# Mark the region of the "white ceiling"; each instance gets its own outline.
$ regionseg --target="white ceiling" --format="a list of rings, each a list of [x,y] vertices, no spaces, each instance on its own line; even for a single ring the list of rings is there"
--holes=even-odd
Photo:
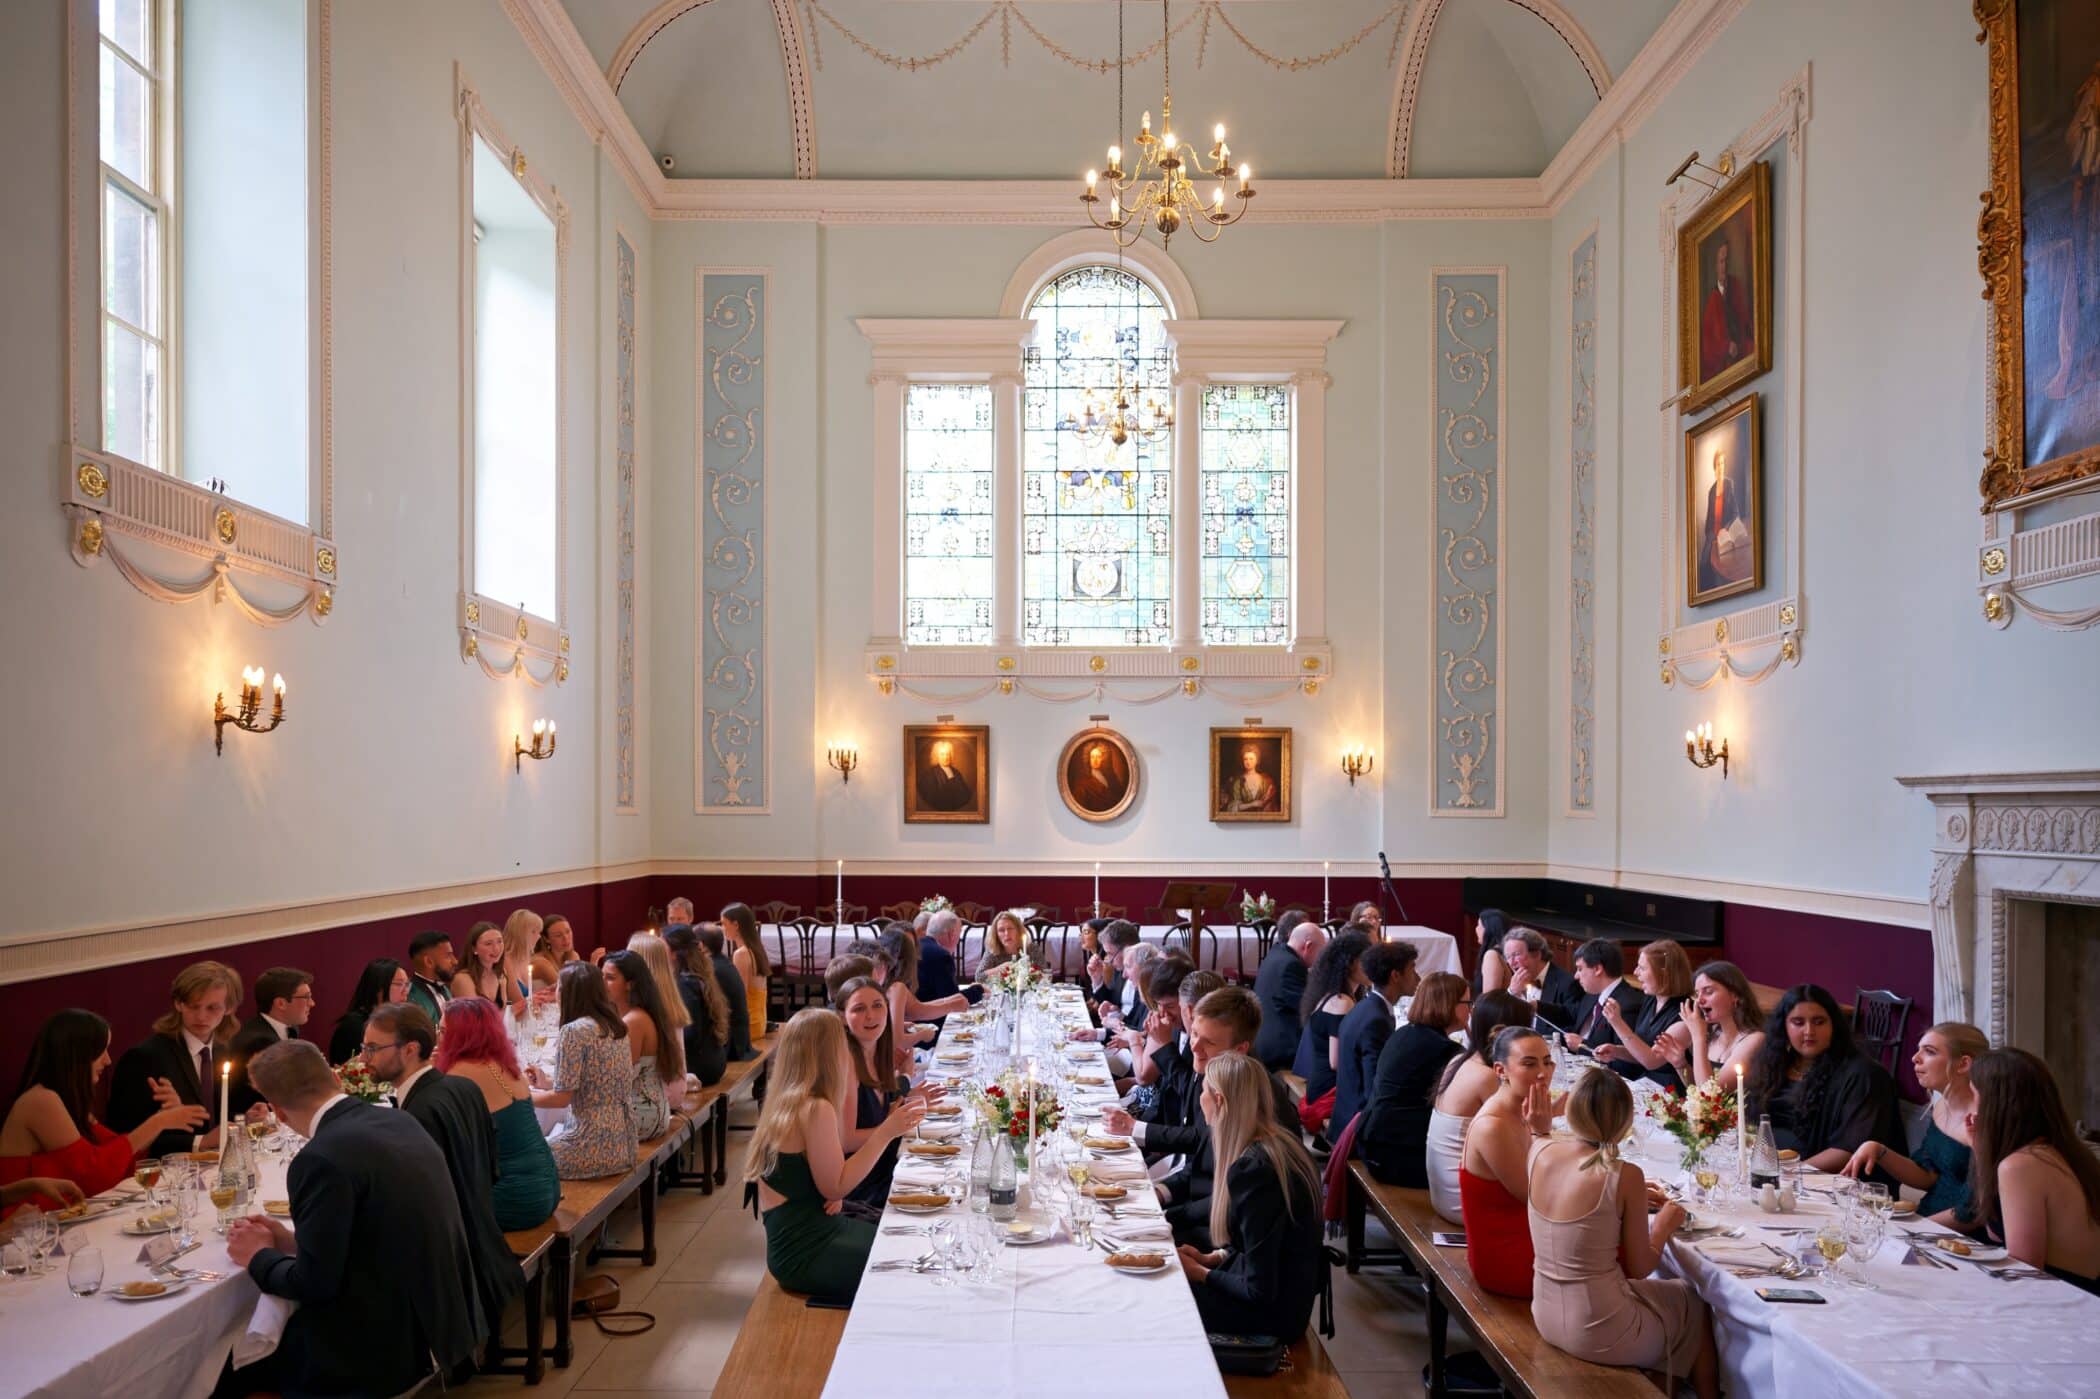
[[[1115,138],[1116,75],[1084,69],[1048,51],[1027,26],[1079,59],[1114,59],[1117,11],[1111,0],[680,0],[563,0],[578,31],[609,75],[645,143],[676,160],[675,177],[791,178],[798,173],[787,54],[799,54],[808,85],[810,154],[802,174],[837,178],[1077,178]],[[1619,75],[1668,14],[1673,0],[1399,0],[1324,0],[1224,0],[1208,9],[1176,0],[1172,55],[1177,124],[1194,139],[1224,121],[1236,159],[1251,161],[1259,178],[1381,178],[1393,173],[1394,115],[1411,48],[1422,61],[1401,171],[1416,177],[1535,177],[1598,101],[1594,81]],[[1126,71],[1126,132],[1146,108],[1159,120],[1161,64],[1156,53]],[[1154,0],[1126,0],[1126,51],[1157,44],[1162,13]],[[1322,54],[1372,26],[1355,48],[1329,62],[1292,71],[1263,62],[1226,29],[1227,20],[1264,52],[1283,59]],[[877,60],[840,29],[896,57],[924,57],[947,49],[985,19],[970,44],[940,64],[910,72]],[[1602,58],[1603,75],[1587,72],[1578,48]]]

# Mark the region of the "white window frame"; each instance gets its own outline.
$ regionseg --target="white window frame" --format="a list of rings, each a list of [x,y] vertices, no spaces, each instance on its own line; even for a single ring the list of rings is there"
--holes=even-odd
[[[1345,323],[1340,320],[1200,320],[1192,285],[1171,258],[1142,242],[1121,254],[1126,269],[1145,279],[1170,311],[1165,330],[1176,357],[1174,380],[1173,627],[1170,644],[1151,647],[1022,646],[1020,639],[1022,592],[1021,463],[1022,355],[1037,333],[1029,308],[1045,285],[1078,266],[1115,263],[1118,255],[1108,235],[1084,229],[1052,239],[1023,261],[1008,284],[997,319],[861,319],[855,324],[871,346],[873,509],[872,633],[866,646],[865,669],[885,694],[914,679],[992,679],[1004,694],[1029,677],[1172,682],[1192,696],[1211,678],[1287,680],[1315,694],[1334,663],[1325,628],[1325,411],[1327,346]],[[1200,402],[1208,383],[1286,383],[1293,392],[1292,637],[1286,645],[1212,646],[1201,639]],[[904,643],[903,406],[908,383],[960,380],[994,385],[994,638],[981,646],[908,646]]]
[[[459,119],[460,269],[460,584],[457,623],[462,661],[475,663],[493,679],[517,674],[537,684],[566,682],[569,672],[569,591],[567,559],[568,431],[567,400],[569,332],[568,292],[570,236],[569,208],[557,189],[542,178],[536,165],[496,122],[462,69],[456,67],[456,111]],[[556,250],[556,616],[545,617],[525,611],[516,599],[506,601],[478,592],[475,579],[475,350],[473,168],[476,139],[507,156],[510,171],[554,227]],[[544,673],[535,673],[528,662],[544,662]]]
[[[277,625],[303,614],[318,624],[331,615],[341,564],[332,534],[331,185],[330,32],[333,0],[306,0],[309,280],[308,519],[289,521],[180,476],[181,365],[178,126],[180,0],[155,0],[157,87],[162,259],[161,470],[107,450],[103,413],[103,191],[106,174],[100,159],[99,68],[101,41],[97,0],[67,0],[67,396],[69,417],[61,489],[72,558],[85,568],[113,555],[124,578],[156,601],[226,600],[259,625]],[[161,575],[151,554],[132,554],[133,541],[209,561],[206,571],[188,579]],[[268,580],[270,597],[243,591],[238,576]]]

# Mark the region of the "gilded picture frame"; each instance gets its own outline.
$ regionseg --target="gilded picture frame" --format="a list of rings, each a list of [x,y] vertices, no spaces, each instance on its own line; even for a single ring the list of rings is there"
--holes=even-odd
[[[989,821],[989,726],[981,725],[938,724],[904,726],[903,813],[906,824],[985,823]]]
[[[1215,823],[1288,823],[1292,818],[1292,730],[1287,727],[1213,728],[1209,740],[1209,819]]]
[[[1677,253],[1679,385],[1685,392],[1680,411],[1689,414],[1698,412],[1772,369],[1772,292],[1771,166],[1760,160],[1741,170],[1708,199],[1694,217],[1679,228]]]
[[[1979,483],[1983,511],[1999,510],[2029,495],[2100,475],[2100,298],[2090,294],[2090,269],[2100,258],[2100,168],[2090,171],[2094,128],[2100,124],[2100,18],[2088,0],[1975,0],[1974,11],[1987,52],[1989,183],[1978,224],[1978,258],[1989,313],[1985,338],[1988,380],[1984,464]],[[2028,26],[2046,27],[2051,42],[2023,56],[2019,35]]]
[[[1764,531],[1760,396],[1753,390],[1720,411],[1685,430],[1681,490],[1684,531],[1687,605],[1698,607],[1762,588],[1764,581]]]
[[[1068,810],[1082,819],[1094,823],[1112,822],[1129,810],[1138,796],[1141,778],[1139,758],[1133,745],[1117,731],[1097,725],[1077,733],[1064,746],[1058,757],[1056,771],[1058,792]]]

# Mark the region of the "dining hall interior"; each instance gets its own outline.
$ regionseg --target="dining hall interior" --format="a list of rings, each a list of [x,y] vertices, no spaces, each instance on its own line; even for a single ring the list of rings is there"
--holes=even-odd
[[[2100,1395],[2100,786],[2100,8],[2065,0],[23,0],[0,7],[1,578],[10,836],[0,857],[0,1390],[25,1395],[1040,1396],[1099,1386],[1219,1399],[1426,1395]]]

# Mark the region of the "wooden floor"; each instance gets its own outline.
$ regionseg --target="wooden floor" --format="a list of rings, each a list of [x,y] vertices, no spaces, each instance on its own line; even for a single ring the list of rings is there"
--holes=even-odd
[[[532,1390],[515,1377],[478,1378],[455,1395],[553,1399],[572,1394],[611,1399],[621,1395],[710,1397],[764,1268],[764,1233],[747,1211],[740,1210],[738,1174],[748,1133],[731,1132],[729,1187],[709,1196],[683,1189],[663,1196],[658,1205],[659,1263],[646,1269],[637,1261],[607,1261],[584,1271],[609,1273],[621,1282],[622,1306],[651,1312],[659,1319],[655,1330],[638,1337],[607,1339],[590,1322],[575,1323],[575,1362],[567,1370],[549,1368],[544,1384]],[[1407,1301],[1373,1269],[1354,1277],[1335,1272],[1337,1336],[1325,1344],[1354,1399],[1419,1393],[1421,1369],[1428,1357],[1422,1307]],[[638,1238],[639,1227],[632,1214],[616,1218],[614,1229]],[[747,1123],[751,1109],[744,1104],[733,1120]]]

